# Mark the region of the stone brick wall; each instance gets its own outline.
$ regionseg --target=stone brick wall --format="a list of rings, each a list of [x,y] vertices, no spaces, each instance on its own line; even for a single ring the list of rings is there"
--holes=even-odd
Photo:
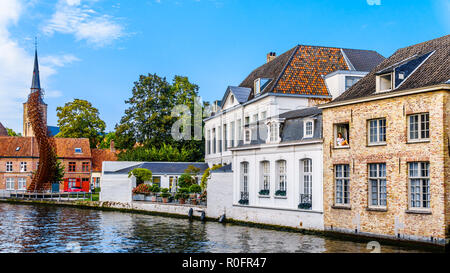
[[[447,94],[445,98],[446,112],[445,110],[444,117],[445,122],[444,124],[445,128],[444,141],[444,146],[446,141],[446,147],[444,147],[445,152],[445,187],[446,197],[445,201],[446,205],[446,214],[447,236],[448,239],[450,236],[450,95]]]
[[[445,240],[445,228],[448,224],[445,214],[449,215],[448,205],[449,173],[448,147],[444,137],[448,135],[449,122],[444,121],[449,112],[448,99],[450,94],[446,91],[439,91],[362,103],[328,109],[324,109],[323,116],[324,130],[324,221],[325,229],[330,229],[351,232],[417,240]],[[429,214],[409,213],[408,162],[430,161],[430,176],[431,208]],[[387,209],[383,211],[377,211],[369,210],[368,181],[368,167],[369,163],[386,163],[387,171]],[[407,114],[430,112],[430,141],[425,143],[407,144]],[[350,164],[350,208],[340,209],[334,207],[335,190],[334,177],[334,168],[335,164]],[[386,117],[387,125],[387,142],[385,146],[368,146],[367,120]],[[350,126],[350,149],[335,149],[333,144],[334,136],[334,124],[348,122]],[[447,202],[445,196],[445,185],[447,185]]]

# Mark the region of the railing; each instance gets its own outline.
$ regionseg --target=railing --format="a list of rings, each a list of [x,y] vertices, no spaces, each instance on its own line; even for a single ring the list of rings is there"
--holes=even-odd
[[[3,199],[29,200],[52,201],[59,201],[57,202],[66,201],[70,201],[89,200],[93,201],[93,193],[79,192],[62,192],[40,191],[12,190],[14,191],[0,191],[0,198]]]
[[[298,206],[299,209],[311,210],[312,208],[312,195],[310,194],[300,194],[300,202]]]
[[[176,199],[175,197],[176,193],[170,193],[169,192],[170,196],[166,198],[161,197],[161,196],[160,192],[156,194],[133,194],[133,201],[142,202],[164,203],[178,205],[189,205],[206,206],[207,204],[206,196],[201,195],[197,194],[194,196],[189,196],[189,198],[185,199]]]
[[[249,203],[249,193],[244,191],[245,192],[241,192],[241,197],[239,201],[239,204],[244,205],[248,205]]]

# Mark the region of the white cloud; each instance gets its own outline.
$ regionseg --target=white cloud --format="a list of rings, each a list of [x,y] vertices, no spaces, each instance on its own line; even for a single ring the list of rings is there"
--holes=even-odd
[[[20,132],[22,131],[22,103],[25,102],[30,90],[33,66],[33,52],[29,52],[20,46],[17,39],[12,34],[9,29],[17,24],[27,6],[23,0],[1,0],[0,3],[0,121],[6,126]],[[41,80],[44,86],[50,77],[56,74],[58,68],[78,60],[75,56],[69,54],[58,56],[49,56],[41,58],[40,73],[41,71]],[[47,97],[57,97],[62,95],[60,91],[48,91]]]
[[[96,1],[96,0],[87,1],[85,0],[59,0],[56,6],[56,10],[52,17],[43,28],[44,33],[48,35],[52,35],[57,32],[65,34],[73,34],[78,41],[85,40],[87,43],[96,47],[101,47],[109,44],[123,36],[124,36],[124,29],[112,16],[106,15],[102,15],[98,13],[89,6]]]

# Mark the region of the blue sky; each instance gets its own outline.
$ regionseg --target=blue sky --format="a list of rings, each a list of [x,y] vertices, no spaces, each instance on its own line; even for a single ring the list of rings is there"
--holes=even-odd
[[[86,99],[99,109],[101,118],[106,121],[109,130],[113,130],[128,106],[123,102],[131,96],[131,89],[140,74],[155,73],[171,80],[174,75],[188,76],[190,80],[200,86],[200,94],[205,101],[220,100],[228,85],[238,85],[254,69],[265,62],[265,55],[272,50],[280,54],[299,44],[317,45],[376,50],[388,58],[396,49],[449,34],[450,30],[450,0],[350,0],[346,1],[326,0],[305,1],[295,0],[119,0],[0,0],[0,121],[7,127],[22,132],[22,104],[26,99],[31,84],[34,37],[38,37],[42,84],[46,91],[45,100],[49,107],[48,116],[49,125],[57,125],[56,108],[75,98]]]

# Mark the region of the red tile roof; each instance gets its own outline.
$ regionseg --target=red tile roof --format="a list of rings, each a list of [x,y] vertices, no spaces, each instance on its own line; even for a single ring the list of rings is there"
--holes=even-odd
[[[365,71],[378,65],[385,58],[375,51],[365,50],[358,50],[316,46],[298,45],[280,56],[256,69],[241,83],[240,87],[254,89],[254,81],[259,78],[268,78],[272,80],[261,93],[269,93],[303,95],[315,97],[330,97],[323,77],[326,75],[338,70],[358,70]],[[253,91],[248,98],[251,99],[255,96]]]
[[[0,157],[39,157],[39,150],[37,142],[34,137],[0,137]],[[69,138],[54,138],[57,150],[58,157],[63,158],[81,158],[79,159],[91,158],[91,151],[90,146],[89,139],[79,138],[81,139]],[[76,153],[74,148],[81,148],[82,153]]]
[[[102,165],[104,161],[118,161],[117,152],[114,152],[109,149],[92,149],[91,154],[92,152],[92,171],[97,172],[101,172],[102,170]]]

